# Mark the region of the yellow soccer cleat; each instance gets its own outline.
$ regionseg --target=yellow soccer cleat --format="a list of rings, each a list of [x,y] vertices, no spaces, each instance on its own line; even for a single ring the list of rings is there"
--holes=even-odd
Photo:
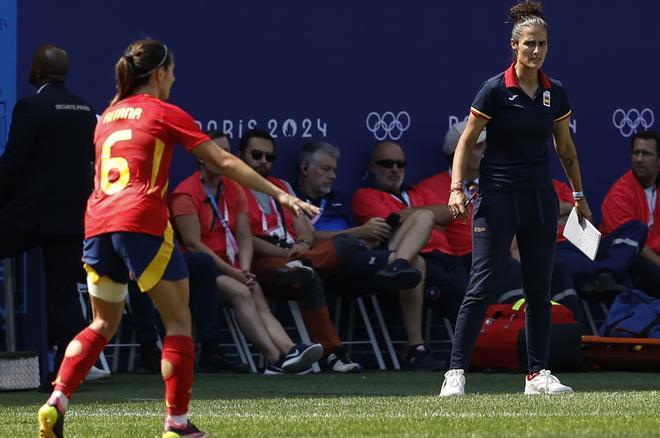
[[[38,415],[40,438],[63,438],[63,433],[64,413],[59,412],[55,406],[49,404],[45,404],[38,410]]]

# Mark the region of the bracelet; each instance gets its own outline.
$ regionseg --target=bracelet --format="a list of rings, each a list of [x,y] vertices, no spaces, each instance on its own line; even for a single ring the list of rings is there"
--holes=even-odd
[[[308,241],[304,239],[301,239],[295,242],[298,244],[304,244],[308,246],[308,248],[311,248],[312,245],[311,242]]]
[[[462,181],[460,182],[452,182],[450,185],[450,192],[457,191],[463,192],[463,183]]]
[[[572,192],[573,199],[577,201],[578,200],[586,198],[586,197],[583,191],[577,191]]]

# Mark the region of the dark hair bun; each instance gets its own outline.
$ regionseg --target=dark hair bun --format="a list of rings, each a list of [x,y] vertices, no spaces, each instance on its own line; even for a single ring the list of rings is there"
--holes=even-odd
[[[538,17],[543,18],[542,13],[543,7],[541,3],[542,2],[527,0],[519,3],[515,5],[510,9],[509,13],[509,17],[516,23],[523,20],[523,19],[535,16]]]

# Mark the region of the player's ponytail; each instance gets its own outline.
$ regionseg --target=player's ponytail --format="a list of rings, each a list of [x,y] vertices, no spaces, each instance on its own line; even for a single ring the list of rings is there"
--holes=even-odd
[[[513,22],[513,26],[511,36],[511,41],[518,42],[523,29],[530,27],[536,27],[545,29],[548,34],[548,26],[542,14],[543,8],[541,2],[528,0],[525,0],[511,7],[509,12],[509,16]]]
[[[116,78],[116,87],[117,91],[110,105],[112,105],[132,94],[137,88],[148,83],[151,74],[155,72],[161,67],[168,68],[172,61],[172,55],[167,46],[153,39],[145,39],[134,42],[130,45],[118,61],[115,68]]]

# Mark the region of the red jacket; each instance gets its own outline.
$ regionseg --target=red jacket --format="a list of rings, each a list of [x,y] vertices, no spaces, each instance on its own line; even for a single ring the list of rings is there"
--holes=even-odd
[[[465,223],[459,220],[455,220],[450,223],[442,233],[445,237],[446,245],[442,245],[440,249],[442,252],[451,255],[462,256],[472,252],[471,215]],[[426,179],[415,185],[415,187],[422,187],[431,195],[433,204],[448,204],[450,192],[451,177],[448,172],[441,172]],[[472,203],[469,208],[472,209]]]
[[[358,223],[363,224],[373,217],[387,218],[390,213],[397,212],[408,207],[405,203],[390,193],[371,188],[362,188],[355,193],[352,203],[352,211],[354,216]],[[414,187],[407,192],[410,199],[411,207],[422,207],[434,204],[432,197],[423,187]],[[421,252],[426,253],[436,250],[442,250],[448,246],[445,234],[438,230],[433,229],[429,238],[425,246]]]
[[[654,212],[650,212],[644,189],[632,172],[632,169],[617,180],[611,188],[606,196],[601,208],[602,215],[601,230],[604,234],[608,234],[621,225],[631,220],[637,220],[647,224],[649,223],[650,214],[653,214],[654,224],[649,227],[646,245],[656,252],[660,254],[660,208],[657,202]]]

